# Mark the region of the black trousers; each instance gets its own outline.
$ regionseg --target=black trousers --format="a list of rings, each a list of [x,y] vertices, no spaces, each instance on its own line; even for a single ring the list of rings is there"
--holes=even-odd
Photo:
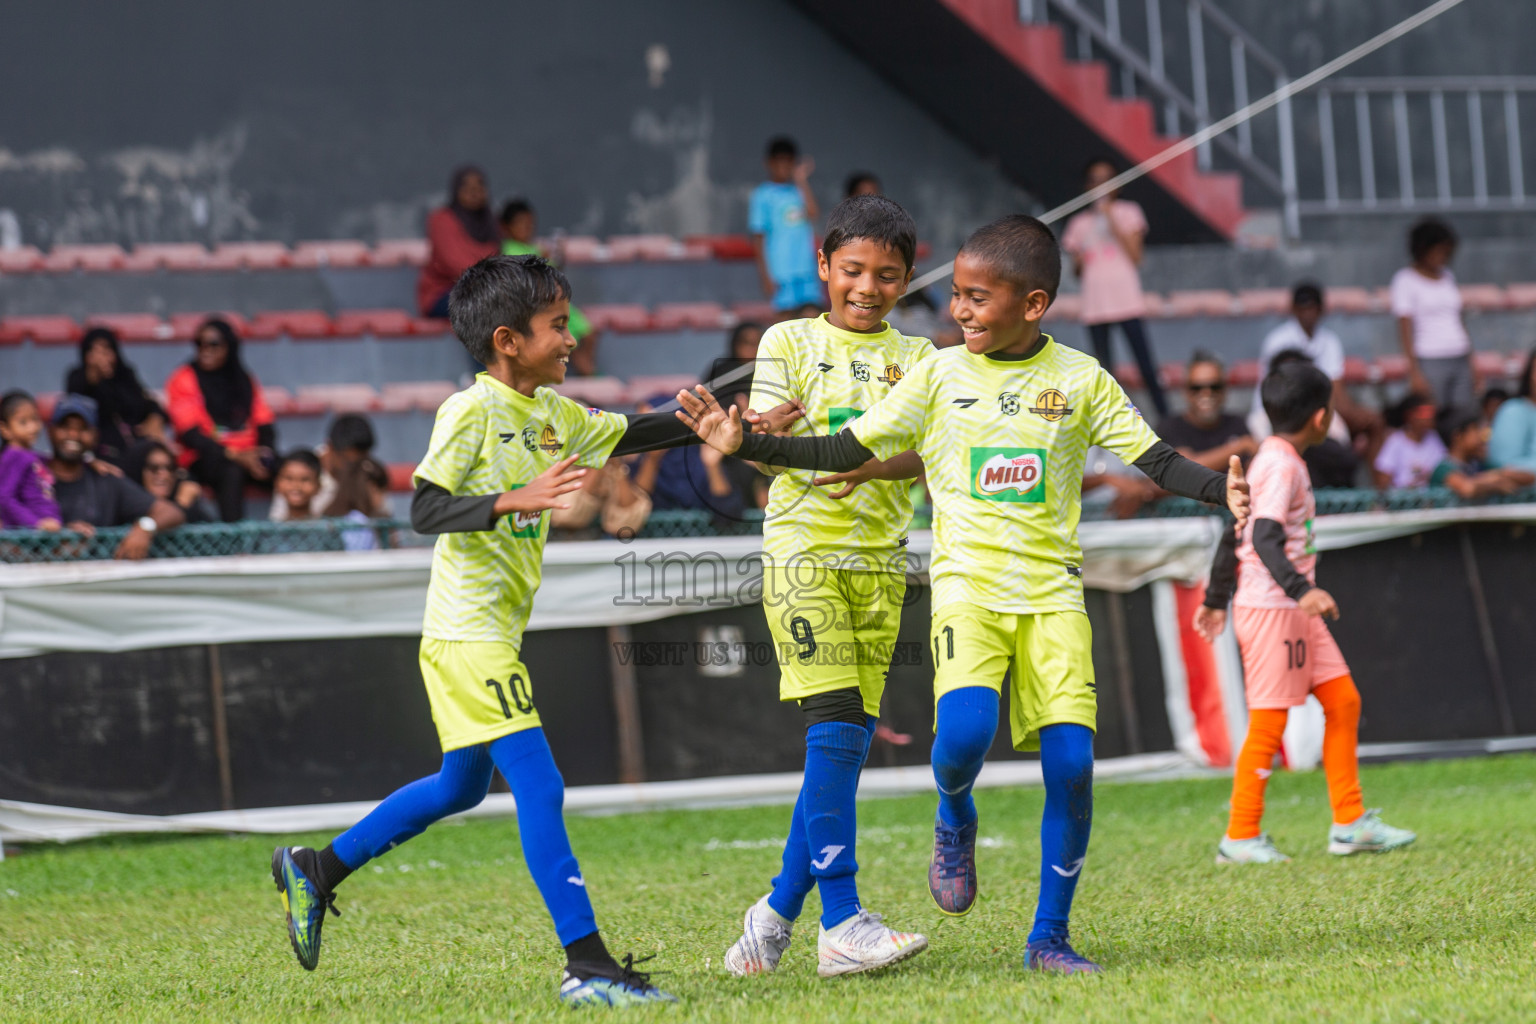
[[[1119,327],[1123,333],[1136,361],[1151,399],[1160,419],[1168,414],[1168,404],[1159,380],[1156,362],[1142,320],[1138,318],[1116,323],[1108,323],[1088,325],[1095,356],[1106,369],[1113,370],[1110,331],[1111,327]]]
[[[270,486],[270,482],[255,481],[247,472],[244,466],[222,454],[203,453],[189,468],[189,473],[194,480],[214,490],[221,522],[236,522],[244,519],[245,491],[248,485],[254,483],[265,488]]]

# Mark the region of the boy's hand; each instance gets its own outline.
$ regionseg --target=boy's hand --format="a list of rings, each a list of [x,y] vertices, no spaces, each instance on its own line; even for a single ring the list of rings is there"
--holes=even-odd
[[[57,532],[61,530],[62,525],[59,519],[50,517],[38,520],[34,525],[34,529],[45,532]]]
[[[702,383],[692,391],[680,391],[676,397],[681,407],[674,415],[692,429],[703,442],[725,454],[734,454],[741,446],[743,431],[740,412],[733,404],[727,413]]]
[[[805,416],[804,404],[797,400],[789,400],[762,414],[749,409],[741,417],[752,428],[752,432],[786,436],[791,426]]]
[[[1229,460],[1227,486],[1226,490],[1228,507],[1236,521],[1236,530],[1240,535],[1249,517],[1251,504],[1248,485],[1240,460],[1237,455],[1232,455]]]
[[[1208,643],[1214,643],[1223,631],[1226,623],[1227,613],[1226,609],[1217,609],[1202,605],[1196,611],[1192,624],[1195,631]]]
[[[878,479],[877,472],[883,464],[879,458],[873,458],[854,470],[813,478],[812,483],[818,486],[828,486],[840,483],[846,485],[827,495],[834,500],[840,500],[852,494],[857,487],[868,480]]]
[[[494,511],[498,517],[517,512],[539,512],[550,509],[567,509],[570,503],[559,500],[565,495],[581,488],[586,469],[572,467],[579,455],[573,455],[555,463],[524,486],[515,490],[502,493],[495,502]]]
[[[798,162],[793,172],[794,182],[800,186],[806,185],[815,168],[815,160],[808,156]]]
[[[1298,606],[1309,616],[1320,616],[1327,619],[1338,619],[1340,612],[1335,600],[1324,590],[1315,587],[1298,599]]]

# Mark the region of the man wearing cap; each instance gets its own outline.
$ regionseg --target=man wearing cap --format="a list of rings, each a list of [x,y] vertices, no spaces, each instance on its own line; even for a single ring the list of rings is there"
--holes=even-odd
[[[146,557],[155,533],[180,526],[186,519],[181,509],[171,502],[155,498],[136,483],[120,475],[91,471],[86,463],[97,442],[97,404],[92,398],[68,393],[56,403],[48,430],[53,453],[49,466],[55,480],[55,494],[66,528],[90,536],[96,528],[134,524],[113,555],[119,559],[140,559]]]

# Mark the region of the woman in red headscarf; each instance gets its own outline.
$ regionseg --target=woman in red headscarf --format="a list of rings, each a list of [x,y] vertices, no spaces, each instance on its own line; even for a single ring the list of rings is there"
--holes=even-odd
[[[447,318],[447,295],[463,271],[481,259],[500,251],[501,235],[491,211],[489,192],[484,173],[478,167],[466,166],[457,170],[452,177],[449,205],[432,212],[427,219],[427,235],[430,247],[429,259],[421,272],[417,288],[417,301],[421,314],[426,317]]]

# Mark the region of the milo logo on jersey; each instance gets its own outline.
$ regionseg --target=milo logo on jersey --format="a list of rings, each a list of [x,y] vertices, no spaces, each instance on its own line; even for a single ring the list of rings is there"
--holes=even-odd
[[[518,511],[504,517],[510,528],[511,535],[520,538],[538,539],[540,535],[540,529],[543,511],[524,512]],[[522,488],[525,484],[512,484],[508,490],[516,490]]]
[[[848,423],[862,415],[863,410],[849,407],[830,407],[828,411],[829,433],[834,435],[840,432]]]
[[[976,499],[1001,502],[1044,503],[1046,494],[1045,481],[1047,453],[1044,449],[1006,447],[974,447],[970,449],[971,496]]]

